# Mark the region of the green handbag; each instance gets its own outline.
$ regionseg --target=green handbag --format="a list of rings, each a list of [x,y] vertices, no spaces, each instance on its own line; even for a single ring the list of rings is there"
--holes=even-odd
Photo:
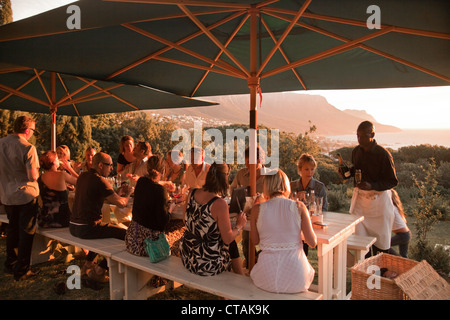
[[[153,240],[149,238],[145,239],[144,244],[145,242],[145,249],[148,255],[151,262],[154,263],[161,261],[165,259],[170,256],[171,253],[170,248],[168,241],[164,232],[160,232],[158,240]]]

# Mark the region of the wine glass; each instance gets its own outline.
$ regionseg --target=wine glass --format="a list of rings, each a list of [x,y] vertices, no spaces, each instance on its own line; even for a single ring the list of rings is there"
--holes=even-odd
[[[355,174],[355,180],[356,184],[357,184],[361,183],[362,179],[362,173],[360,169],[356,169]]]

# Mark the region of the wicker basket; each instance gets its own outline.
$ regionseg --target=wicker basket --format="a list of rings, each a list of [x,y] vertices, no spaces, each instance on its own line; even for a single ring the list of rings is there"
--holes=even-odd
[[[383,253],[369,258],[356,265],[351,268],[351,286],[352,290],[351,299],[354,300],[408,300],[409,298],[399,286],[393,280],[375,275],[367,272],[369,266],[377,266],[380,268],[386,268],[389,270],[394,271],[399,275],[403,274],[418,265],[419,262],[404,258]],[[369,281],[369,277],[373,277],[380,285],[369,290],[368,281],[371,282],[372,278]]]
[[[419,263],[419,264],[409,271],[404,273],[396,278],[395,277],[395,282],[407,295],[412,300],[450,300],[450,286],[445,279],[444,279],[424,260]]]

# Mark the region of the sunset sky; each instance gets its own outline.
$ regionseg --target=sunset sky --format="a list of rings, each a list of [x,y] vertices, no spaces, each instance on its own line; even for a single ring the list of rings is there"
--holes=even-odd
[[[329,103],[340,109],[350,109],[365,110],[379,122],[385,124],[393,125],[401,128],[408,129],[416,128],[421,129],[450,129],[450,86],[443,87],[418,88],[384,89],[348,90],[307,91],[303,93],[312,94],[319,94],[325,97]],[[76,1],[72,0],[11,0],[13,11],[14,22],[15,21]]]

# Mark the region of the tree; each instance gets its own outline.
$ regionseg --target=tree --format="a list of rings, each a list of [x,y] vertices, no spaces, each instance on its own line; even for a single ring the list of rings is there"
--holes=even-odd
[[[422,171],[426,174],[424,180],[419,180],[414,176],[414,182],[419,191],[419,196],[417,199],[417,206],[412,210],[416,219],[414,223],[416,230],[416,243],[411,249],[411,257],[417,261],[426,260],[437,270],[448,274],[450,267],[450,257],[447,251],[440,247],[436,248],[429,244],[427,239],[427,235],[442,215],[438,208],[436,211],[436,204],[440,199],[440,193],[437,189],[437,172],[435,159],[431,158],[428,167],[421,166]]]
[[[2,25],[13,22],[13,14],[10,0],[0,0],[0,25]]]

